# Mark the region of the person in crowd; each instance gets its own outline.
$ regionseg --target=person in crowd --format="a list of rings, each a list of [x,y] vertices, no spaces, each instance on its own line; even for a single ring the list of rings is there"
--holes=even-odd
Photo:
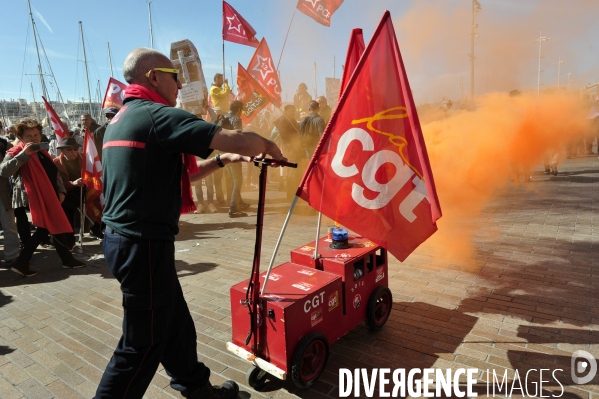
[[[110,107],[103,110],[106,120],[105,124],[93,131],[90,130],[92,134],[93,139],[100,161],[102,160],[102,151],[103,141],[106,129],[108,125],[113,118],[118,112],[118,108],[114,107]]]
[[[3,250],[4,254],[5,267],[10,268],[15,267],[20,250],[19,241],[12,202],[12,197],[8,178],[0,176],[0,223],[3,230],[4,246]],[[7,150],[14,146],[4,137],[0,137],[0,164],[4,158]]]
[[[12,125],[7,128],[7,133],[6,138],[7,136],[8,141],[13,142],[16,138],[16,130],[14,125]]]
[[[210,89],[210,96],[212,103],[214,107],[220,108],[223,115],[229,112],[230,107],[229,103],[231,94],[231,89],[228,84],[228,80],[224,78],[222,73],[216,73],[214,77],[214,81]]]
[[[54,162],[63,181],[66,192],[65,198],[61,205],[72,228],[74,229],[76,217],[80,214],[79,210],[81,199],[81,195],[85,195],[85,191],[81,192],[85,186],[81,176],[83,159],[79,151],[80,146],[74,138],[70,137],[62,140],[58,147],[61,153],[58,157],[54,158]],[[102,240],[103,236],[100,223],[96,223],[91,227],[90,234]],[[70,248],[76,243],[73,241]]]
[[[254,133],[224,129],[200,119],[188,112],[174,108],[181,84],[177,78],[178,72],[169,58],[152,49],[137,48],[126,57],[122,73],[128,83],[124,101],[126,108],[117,122],[108,126],[104,141],[103,168],[105,204],[103,220],[107,225],[103,248],[108,266],[121,285],[124,311],[123,335],[101,379],[95,398],[100,399],[131,397],[141,399],[161,363],[171,378],[171,387],[191,399],[236,399],[239,389],[235,382],[227,381],[218,387],[209,382],[210,370],[198,360],[195,325],[185,301],[175,266],[174,240],[178,230],[179,216],[192,202],[190,181],[196,181],[227,164],[250,160],[249,156],[264,154],[279,160],[286,160],[276,145]],[[200,173],[194,173],[194,155],[204,159],[198,164]],[[225,152],[208,159],[213,149]]]
[[[227,169],[232,179],[232,188],[229,197],[229,217],[233,218],[247,216],[247,214],[242,211],[250,206],[249,204],[243,202],[241,195],[241,190],[243,183],[242,168],[240,163],[234,163],[227,166]],[[236,100],[230,103],[230,111],[224,116],[224,120],[222,126],[231,130],[236,130],[241,131],[243,128],[243,123],[241,117],[243,106],[243,102]]]
[[[316,100],[319,104],[320,110],[320,115],[323,119],[326,126],[330,120],[332,113],[332,109],[328,104],[327,98],[323,96],[319,96]]]
[[[25,119],[16,124],[17,138],[21,141],[18,145],[8,150],[6,156],[0,165],[0,176],[7,177],[13,176],[13,207],[30,207],[33,224],[37,227],[36,231],[26,242],[12,270],[24,276],[33,276],[37,272],[29,268],[29,263],[34,252],[40,244],[52,234],[55,248],[62,261],[63,268],[73,269],[83,267],[85,263],[75,259],[69,250],[68,244],[74,240],[72,237],[73,231],[61,206],[66,194],[62,179],[55,164],[47,151],[40,149],[42,125],[34,119]]]
[[[299,125],[295,118],[296,110],[294,105],[286,105],[282,116],[275,121],[275,128],[279,135],[280,143],[280,147],[282,151],[291,162],[299,163],[306,156],[303,152],[300,137],[300,130]],[[286,168],[281,169],[282,174],[279,189],[281,191],[287,190],[288,197],[296,190],[299,183],[300,174],[296,169]]]
[[[310,101],[309,108],[310,114],[303,119],[300,124],[300,133],[302,142],[306,152],[306,157],[310,159],[318,143],[326,125],[319,113],[320,108],[319,103],[315,101]]]
[[[78,129],[81,131],[86,129],[87,128],[90,133],[92,133],[96,131],[100,126],[92,117],[90,114],[86,113],[82,115],[81,116],[81,122],[82,126]],[[75,133],[79,134],[77,131]],[[83,136],[82,134],[81,137]]]
[[[304,112],[308,112],[310,102],[312,101],[312,97],[307,90],[307,85],[304,83],[300,83],[297,90],[296,94],[294,96],[294,105],[296,109],[296,119],[299,119]]]

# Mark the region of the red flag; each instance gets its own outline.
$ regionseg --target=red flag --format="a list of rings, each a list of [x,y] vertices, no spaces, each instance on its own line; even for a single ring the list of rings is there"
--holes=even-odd
[[[103,207],[102,168],[101,162],[98,153],[91,135],[90,131],[86,128],[85,132],[83,153],[82,174],[81,172],[82,179],[86,185],[86,211],[96,222],[101,223],[102,211]]]
[[[67,127],[63,123],[56,112],[48,101],[42,96],[48,116],[55,134],[61,139],[66,137],[70,137]]]
[[[256,32],[248,22],[230,5],[227,2],[223,1],[223,39],[232,42],[253,47],[258,47],[259,43],[257,39],[255,38]]]
[[[273,62],[271,54],[264,37],[260,42],[260,43],[249,64],[247,70],[252,77],[257,81],[267,95],[267,96],[272,103],[279,107],[282,105],[281,94],[281,88],[279,78]]]
[[[357,28],[352,30],[344,67],[343,74],[339,90],[339,97],[341,97],[346,86],[357,65],[360,58],[364,52],[365,46],[362,29]]]
[[[349,82],[312,158],[298,190],[298,195],[316,209],[354,231],[385,247],[401,261],[437,230],[436,223],[441,213],[423,136],[390,16],[388,10],[384,15]]]
[[[119,109],[122,107],[124,98],[125,92],[127,85],[113,78],[110,78],[108,84],[102,106],[103,109],[114,107]]]
[[[299,0],[296,7],[302,12],[312,18],[317,22],[328,27],[330,26],[330,18],[336,10],[340,7],[344,0]]]
[[[267,95],[261,87],[242,65],[238,63],[237,84],[238,90],[237,99],[243,103],[244,105],[241,117],[245,125],[249,124],[256,116],[268,103]]]

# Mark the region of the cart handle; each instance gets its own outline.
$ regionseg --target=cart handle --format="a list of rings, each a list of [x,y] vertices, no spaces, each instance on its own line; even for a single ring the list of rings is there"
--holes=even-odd
[[[279,167],[286,167],[297,168],[298,164],[285,161],[279,161],[272,158],[265,158],[253,157],[252,161],[253,161],[256,166],[259,162],[268,166]]]

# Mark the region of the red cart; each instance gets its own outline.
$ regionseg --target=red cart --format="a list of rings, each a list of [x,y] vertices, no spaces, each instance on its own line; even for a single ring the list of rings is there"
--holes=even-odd
[[[264,386],[269,375],[285,381],[290,373],[293,381],[298,387],[309,387],[318,379],[325,367],[329,356],[329,346],[364,320],[370,329],[378,330],[385,324],[390,314],[392,305],[392,295],[388,288],[388,267],[386,250],[363,237],[349,236],[347,242],[348,248],[334,249],[329,246],[332,240],[326,237],[319,239],[319,257],[314,260],[316,241],[291,251],[291,261],[273,268],[268,276],[267,293],[259,293],[265,282],[266,272],[260,274],[260,257],[267,169],[267,165],[296,167],[296,164],[282,163],[267,159],[255,159],[255,164],[260,167],[260,180],[255,252],[251,278],[230,288],[232,323],[232,342],[227,342],[227,349],[248,362],[250,367],[246,375],[248,385],[257,390]]]

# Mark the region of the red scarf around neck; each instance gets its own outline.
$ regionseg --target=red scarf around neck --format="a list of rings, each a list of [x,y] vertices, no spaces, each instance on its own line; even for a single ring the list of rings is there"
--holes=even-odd
[[[21,166],[20,171],[28,198],[32,222],[36,226],[46,229],[53,235],[65,233],[72,233],[73,230],[63,210],[61,204],[49,179],[36,153],[34,153],[26,163]],[[21,152],[25,144],[21,142],[6,152],[14,158]],[[52,161],[51,157],[46,150],[42,150],[41,153]]]
[[[190,154],[182,154],[182,158],[184,166],[181,178],[182,202],[180,214],[182,214],[191,212],[196,210],[196,207],[194,203],[191,188],[190,175],[199,172],[195,158],[195,156]],[[125,98],[139,98],[169,106],[169,104],[156,92],[137,84],[130,84],[125,91]]]

